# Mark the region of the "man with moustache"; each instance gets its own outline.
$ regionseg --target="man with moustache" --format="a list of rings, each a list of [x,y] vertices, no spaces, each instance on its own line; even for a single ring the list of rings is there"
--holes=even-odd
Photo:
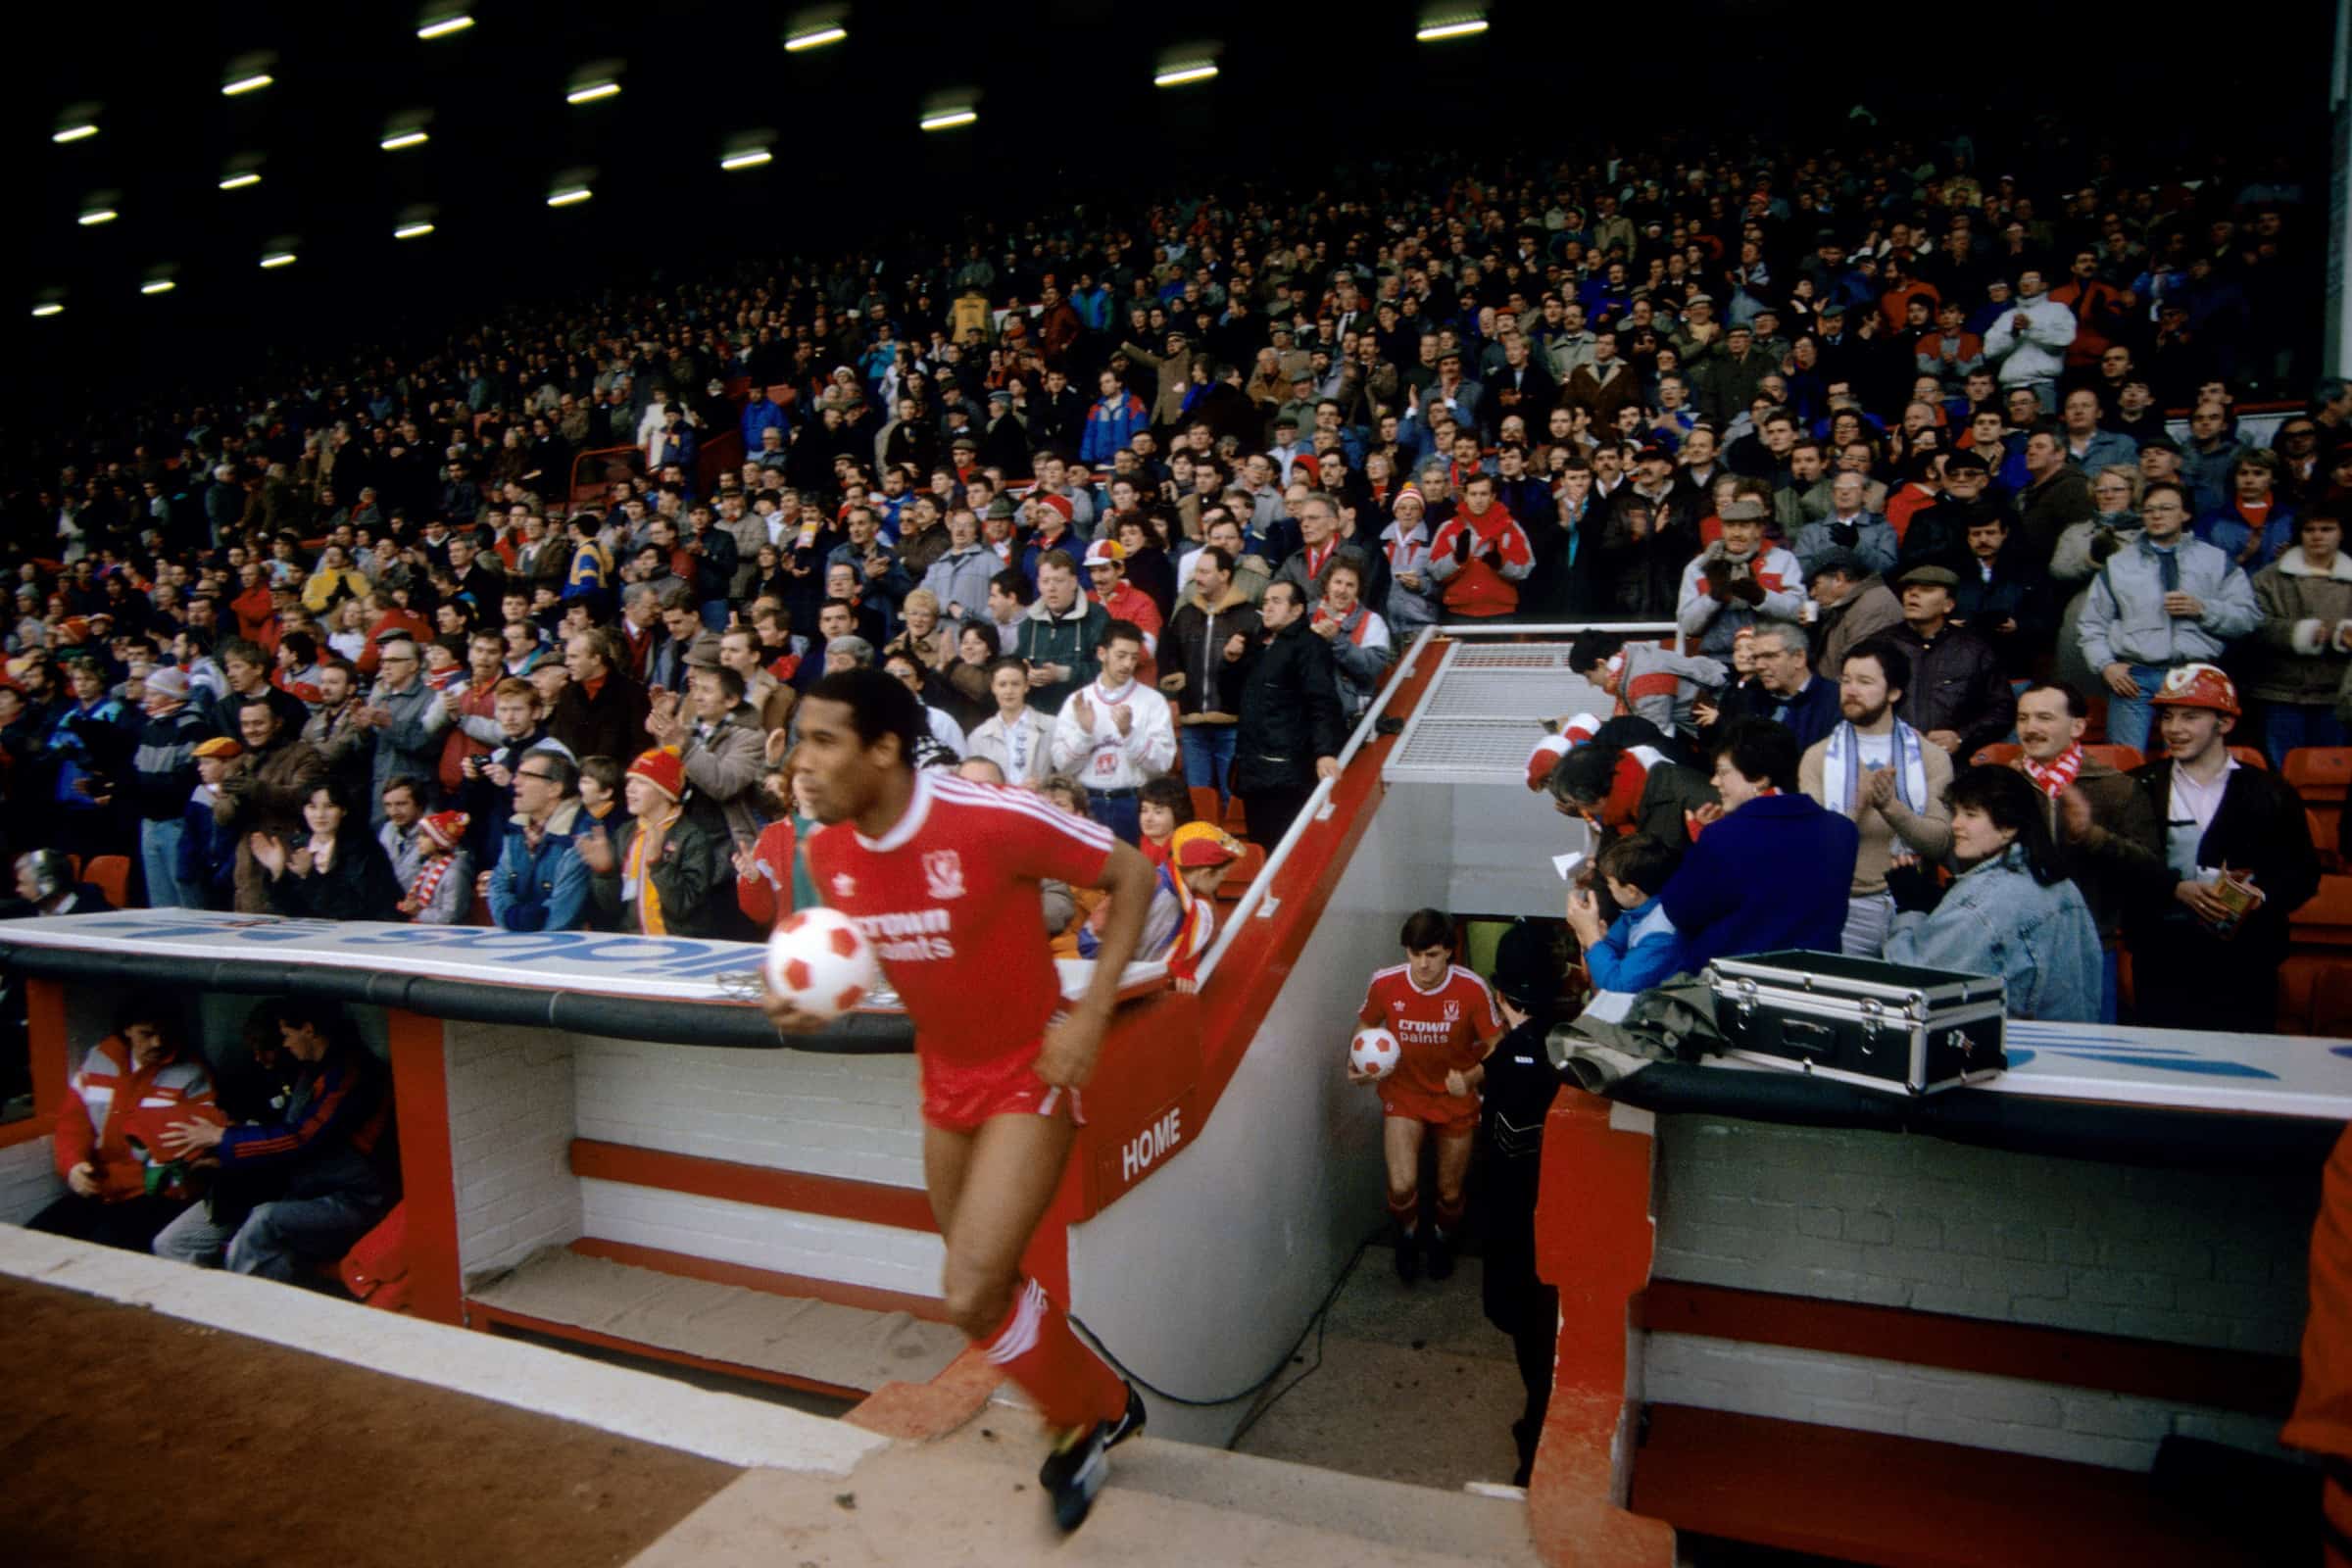
[[[2068,874],[2082,894],[2100,933],[2103,952],[2101,1022],[2117,1021],[2118,966],[2124,908],[2132,889],[2154,870],[2160,859],[2162,839],[2152,804],[2137,780],[2083,751],[2088,706],[2084,695],[2068,683],[2047,680],[2028,686],[2018,700],[2016,728],[2022,750],[2012,765],[2027,776],[2042,800],[2045,818]]]

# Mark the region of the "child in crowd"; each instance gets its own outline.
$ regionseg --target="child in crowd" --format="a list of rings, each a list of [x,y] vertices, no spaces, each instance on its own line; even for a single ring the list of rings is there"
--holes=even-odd
[[[608,822],[618,808],[623,769],[614,759],[605,756],[591,756],[581,760],[578,787],[582,807],[592,822]]]
[[[224,909],[231,906],[239,836],[236,827],[221,823],[213,809],[219,787],[244,750],[238,741],[222,737],[201,742],[194,754],[199,780],[183,812],[177,877],[182,890],[202,896],[199,906]]]
[[[1594,866],[1620,912],[1613,922],[1604,922],[1597,894],[1587,886],[1570,891],[1566,920],[1585,953],[1586,964],[1595,991],[1635,993],[1658,984],[1683,968],[1683,945],[1657,897],[1681,858],[1676,849],[1650,834],[1635,833],[1613,840],[1600,851]]]
[[[419,845],[424,855],[397,908],[416,924],[457,924],[466,914],[473,890],[472,858],[463,847],[471,819],[467,812],[453,810],[428,814],[419,822]]]
[[[781,760],[766,763],[760,786],[762,806],[772,817],[753,845],[736,849],[733,863],[737,873],[737,903],[743,913],[757,925],[770,929],[796,910],[821,904],[807,859],[807,840],[818,825],[806,809],[805,789]]]
[[[1173,829],[1157,858],[1153,899],[1136,952],[1136,961],[1165,961],[1180,990],[1197,989],[1197,965],[1206,952],[1214,931],[1212,904],[1229,868],[1246,853],[1243,845],[1212,823],[1189,821]],[[1098,905],[1092,917],[1079,928],[1076,955],[1090,959],[1097,954],[1099,923],[1106,905]]]
[[[1140,851],[1156,866],[1166,864],[1171,837],[1182,826],[1195,820],[1189,786],[1180,775],[1163,775],[1148,779],[1139,790]]]

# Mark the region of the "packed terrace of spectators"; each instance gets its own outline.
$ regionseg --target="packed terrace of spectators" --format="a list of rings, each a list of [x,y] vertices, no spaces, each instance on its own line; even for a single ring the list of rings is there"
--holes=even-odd
[[[10,497],[7,546],[16,595],[0,730],[20,914],[166,905],[320,917],[750,937],[812,899],[788,765],[798,700],[828,669],[886,667],[924,704],[924,761],[1037,790],[1165,856],[1178,826],[1203,818],[1247,841],[1213,897],[1238,895],[1291,823],[1413,635],[1449,619],[1676,623],[1679,637],[1584,635],[1576,661],[1616,702],[1531,766],[1530,782],[1610,836],[1645,835],[1654,884],[1731,808],[1721,758],[1766,794],[1807,793],[1859,825],[1841,942],[1880,954],[1983,863],[2078,892],[2067,1006],[2109,1017],[2227,991],[2216,1026],[2330,1027],[2344,1005],[2327,962],[2352,607],[2338,510],[2352,479],[2352,389],[2318,374],[2324,203],[2279,163],[2244,168],[1981,170],[1967,141],[1888,141],[1845,151],[1393,167],[1347,192],[1178,191],[1078,227],[1066,212],[586,303],[519,308],[498,326],[85,426]],[[1595,887],[1589,947],[1628,938],[1657,890]],[[1162,947],[1203,935],[1186,877],[1169,873]],[[1049,908],[1065,952],[1087,947],[1085,893]],[[1914,956],[2000,966],[2016,959],[1912,935]],[[1979,763],[2017,775],[2034,810],[1977,779]]]

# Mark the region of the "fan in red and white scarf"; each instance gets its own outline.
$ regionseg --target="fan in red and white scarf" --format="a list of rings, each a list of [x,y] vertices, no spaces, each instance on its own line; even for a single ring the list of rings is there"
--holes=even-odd
[[[2019,766],[2038,790],[2051,800],[2059,800],[2075,782],[2085,756],[2082,745],[2079,741],[2069,745],[2066,751],[2046,763],[2038,762],[2030,756],[2021,755],[2018,760]]]
[[[398,908],[416,923],[455,924],[470,899],[470,858],[462,848],[471,818],[465,811],[451,810],[424,816],[418,825],[425,855]]]

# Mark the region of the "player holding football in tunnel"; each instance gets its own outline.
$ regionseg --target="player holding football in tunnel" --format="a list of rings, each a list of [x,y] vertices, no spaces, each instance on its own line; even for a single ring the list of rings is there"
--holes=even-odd
[[[1419,1169],[1425,1136],[1436,1136],[1438,1202],[1427,1245],[1429,1273],[1434,1280],[1449,1277],[1464,1208],[1464,1185],[1479,1120],[1484,1060],[1505,1029],[1491,992],[1475,972],[1455,964],[1453,923],[1443,911],[1425,907],[1408,916],[1399,934],[1407,962],[1375,972],[1358,1014],[1361,1023],[1383,1025],[1396,1035],[1402,1053],[1395,1069],[1380,1077],[1349,1067],[1351,1083],[1377,1083],[1384,1111],[1384,1150],[1398,1277],[1410,1285],[1422,1268]]]
[[[926,1185],[947,1251],[942,1297],[953,1321],[1033,1398],[1057,1436],[1039,1477],[1063,1530],[1079,1525],[1107,1474],[1106,1450],[1144,1426],[1141,1396],[1075,1338],[1064,1311],[1019,1264],[1060,1182],[1124,967],[1134,954],[1153,893],[1152,865],[1103,827],[1020,792],[912,765],[925,721],[908,688],[877,669],[857,668],[826,675],[802,700],[793,767],[808,809],[825,827],[808,840],[809,870],[826,904],[858,919],[913,1025],[922,1079]],[[1065,1005],[1045,934],[1039,883],[1048,878],[1110,893],[1093,979],[1084,997]],[[763,1006],[780,1028],[801,1033],[822,1024],[770,988]]]

